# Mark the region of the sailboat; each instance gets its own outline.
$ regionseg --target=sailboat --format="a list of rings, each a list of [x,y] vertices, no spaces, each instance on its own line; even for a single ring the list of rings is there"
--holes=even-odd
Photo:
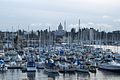
[[[35,72],[36,71],[35,60],[33,55],[32,52],[28,58],[27,63],[27,72]]]
[[[27,61],[27,72],[35,72],[36,71],[35,60],[33,48],[30,48],[29,45],[29,32],[28,35],[28,48]],[[28,25],[28,29],[29,31],[29,27]]]

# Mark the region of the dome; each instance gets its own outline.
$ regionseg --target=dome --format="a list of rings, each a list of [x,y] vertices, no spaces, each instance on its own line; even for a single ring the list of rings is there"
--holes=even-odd
[[[63,30],[63,27],[61,23],[60,23],[58,27],[58,30]]]

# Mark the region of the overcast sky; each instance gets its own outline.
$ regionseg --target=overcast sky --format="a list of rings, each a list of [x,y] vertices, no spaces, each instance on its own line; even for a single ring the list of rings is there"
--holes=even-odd
[[[80,18],[81,22],[81,27],[92,27],[96,29],[107,30],[107,31],[120,30],[120,0],[0,0],[0,30],[7,30],[11,31],[12,30],[17,30],[19,25],[20,30],[21,29],[23,29],[27,30],[29,25],[31,30],[44,29],[48,28],[50,25],[51,29],[56,30],[60,22],[63,24],[66,19],[67,26],[67,30],[70,30],[70,28],[75,27],[77,30],[78,28],[78,21]],[[13,25],[13,29],[12,28]]]

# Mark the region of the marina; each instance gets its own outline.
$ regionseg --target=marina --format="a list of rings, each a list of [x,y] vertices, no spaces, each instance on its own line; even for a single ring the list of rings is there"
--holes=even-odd
[[[73,35],[64,36],[68,33],[63,29],[63,27],[61,23],[60,23],[57,30],[54,32],[50,32],[54,34],[53,35],[43,39],[41,38],[47,35],[41,35],[42,30],[34,39],[38,38],[37,39],[35,43],[32,34],[27,34],[26,37],[26,41],[23,43],[26,45],[20,45],[19,38],[18,37],[16,41],[11,39],[11,43],[10,44],[7,40],[3,45],[3,50],[1,47],[0,65],[0,69],[1,75],[8,74],[8,76],[12,78],[13,79],[6,79],[4,76],[2,80],[39,80],[37,79],[46,80],[50,79],[55,80],[77,80],[81,79],[86,80],[92,80],[101,79],[106,80],[110,73],[114,75],[119,75],[120,73],[120,46],[117,44],[113,44],[117,42],[116,41],[112,41],[112,45],[111,42],[108,46],[108,42],[103,41],[105,42],[102,43],[102,39],[100,42],[99,40],[94,42],[94,44],[91,42],[95,40],[94,39],[92,33],[93,29],[89,29],[90,31],[90,36],[89,34],[90,39],[87,39],[90,41],[86,41],[90,43],[87,43],[81,39],[83,38],[82,36],[79,40],[80,33],[77,34],[76,39],[73,39]],[[16,77],[15,79],[10,75],[15,74],[16,76],[20,76],[21,74],[21,77]],[[52,36],[54,37],[56,37],[51,40],[50,40]],[[73,34],[73,32],[69,32],[69,34]],[[106,75],[104,73],[109,74],[105,76]],[[9,36],[4,36],[7,37],[11,37]],[[6,40],[8,39],[10,38],[6,38]],[[13,33],[10,34],[13,35]],[[19,36],[18,33],[17,36]],[[66,39],[63,38],[66,37]],[[71,38],[71,39],[68,38],[72,37]],[[5,35],[7,34],[6,32]],[[25,36],[25,35],[21,35],[24,36]],[[96,43],[99,42],[98,44]]]
[[[120,80],[120,16],[120,0],[0,0],[0,80]]]
[[[105,80],[109,80],[108,77],[112,79],[113,78],[117,80],[119,78],[120,72],[120,63],[118,58],[115,58],[115,54],[120,54],[118,53],[120,52],[116,53],[115,50],[116,48],[120,48],[119,46],[106,46],[108,47],[103,46],[104,48],[104,49],[102,52],[105,54],[101,56],[99,54],[99,58],[98,57],[98,55],[94,56],[93,56],[94,54],[90,53],[89,55],[84,53],[82,54],[89,56],[87,57],[83,57],[83,55],[79,53],[79,55],[75,53],[80,49],[80,47],[78,48],[76,47],[77,50],[72,50],[72,53],[67,50],[65,49],[65,44],[64,46],[60,46],[56,46],[56,50],[53,50],[51,47],[51,51],[49,48],[49,51],[43,51],[36,55],[39,55],[38,60],[36,60],[37,58],[33,48],[29,48],[26,50],[29,50],[28,52],[20,56],[18,57],[21,57],[26,54],[27,57],[20,60],[12,59],[14,57],[15,59],[15,54],[13,54],[14,56],[9,60],[4,62],[4,59],[0,61],[1,67],[0,76],[2,77],[0,80],[40,80],[38,79],[45,80],[49,80],[47,79],[54,80],[77,80],[81,79],[86,80],[98,80],[100,79]],[[102,46],[97,45],[95,46],[95,45],[87,46],[83,47],[81,51],[84,49],[84,51],[86,50],[90,51],[86,48],[89,48],[90,50],[94,49],[94,53]],[[3,63],[6,68],[2,67]],[[68,52],[65,55],[65,50]],[[103,58],[104,55],[104,59],[98,59],[100,58]],[[103,51],[107,49],[107,53],[106,51]],[[95,48],[91,47],[92,46],[94,46],[94,47]],[[12,76],[16,76],[16,78],[14,77]],[[58,50],[57,52],[55,51]],[[44,57],[39,57],[42,56]],[[4,77],[7,76],[9,77]],[[98,50],[97,52],[99,52]],[[29,54],[27,53],[29,52]],[[112,55],[111,53],[112,51]],[[38,66],[39,64],[39,68]],[[75,54],[72,54],[73,53]],[[20,77],[17,77],[18,76]]]

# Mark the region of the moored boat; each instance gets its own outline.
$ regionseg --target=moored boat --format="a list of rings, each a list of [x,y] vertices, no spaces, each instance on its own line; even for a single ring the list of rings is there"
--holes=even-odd
[[[31,53],[29,57],[28,56],[27,65],[27,72],[35,72],[36,70],[35,62],[33,54]]]
[[[115,61],[111,61],[109,62],[105,62],[100,64],[98,68],[101,69],[112,71],[117,72],[119,73],[120,71],[120,63],[119,63]]]
[[[50,60],[46,61],[45,65],[44,70],[47,74],[51,74],[49,73],[54,74],[55,74],[59,75],[59,71],[58,67],[57,67],[52,59],[48,59]]]
[[[80,72],[89,73],[89,69],[84,65],[78,65],[75,70],[77,71],[75,72]]]

